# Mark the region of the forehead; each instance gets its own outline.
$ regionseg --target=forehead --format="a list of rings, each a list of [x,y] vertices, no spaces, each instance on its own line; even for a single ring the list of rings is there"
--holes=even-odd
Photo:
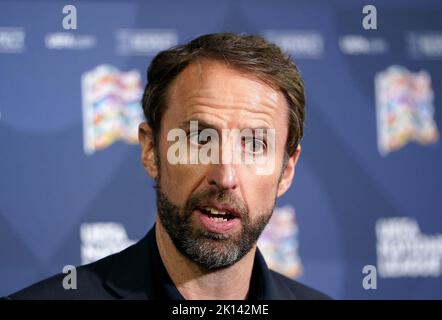
[[[253,122],[258,125],[273,127],[283,124],[287,127],[287,102],[282,92],[272,87],[255,76],[232,68],[224,63],[213,60],[201,60],[193,63],[184,69],[173,82],[168,92],[168,106],[165,116],[175,118],[181,121],[202,118],[212,118],[207,120],[219,121],[225,124]]]

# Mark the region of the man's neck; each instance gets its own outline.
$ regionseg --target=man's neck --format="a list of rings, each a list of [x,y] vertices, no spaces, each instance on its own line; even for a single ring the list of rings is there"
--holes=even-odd
[[[219,299],[228,300],[235,300],[247,298],[253,266],[256,246],[239,261],[231,266],[220,270],[210,271],[202,267],[180,253],[175,246],[167,232],[162,225],[160,220],[157,217],[156,230],[156,239],[159,252],[164,265],[175,286],[185,299],[194,300],[204,299],[213,300]]]

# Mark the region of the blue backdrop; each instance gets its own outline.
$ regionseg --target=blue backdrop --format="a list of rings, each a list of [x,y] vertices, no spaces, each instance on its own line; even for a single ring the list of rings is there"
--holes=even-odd
[[[117,105],[123,108],[129,104],[123,96],[127,89],[123,74],[133,70],[133,88],[137,93],[145,84],[146,68],[157,51],[201,34],[223,31],[258,33],[279,44],[294,57],[304,78],[307,94],[305,137],[293,187],[277,204],[279,208],[292,208],[296,213],[296,234],[292,237],[298,279],[336,298],[376,299],[393,298],[442,298],[442,152],[438,131],[442,124],[442,2],[438,1],[232,1],[0,1],[0,295],[5,295],[62,270],[64,265],[85,263],[107,252],[113,252],[141,238],[153,224],[155,213],[153,185],[140,164],[140,149],[127,138],[102,146],[97,141],[92,150],[87,149],[87,133],[95,124],[87,120],[87,89],[95,85],[83,82],[86,73],[97,75],[97,66],[105,65],[97,86],[106,87],[106,77],[116,80]],[[362,9],[367,4],[375,5],[377,16],[375,29],[364,30]],[[71,11],[63,13],[66,4],[75,5],[78,28],[65,30],[63,20]],[[363,267],[373,265],[377,269],[375,289],[364,287]]]

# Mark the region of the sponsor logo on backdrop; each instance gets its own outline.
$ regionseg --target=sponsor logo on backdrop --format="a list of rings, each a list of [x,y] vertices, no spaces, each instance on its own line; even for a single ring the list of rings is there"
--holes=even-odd
[[[408,53],[411,58],[418,59],[442,59],[442,32],[438,31],[426,31],[424,32],[410,31],[406,33],[406,38]]]
[[[382,155],[386,155],[391,152],[399,149],[412,140],[422,145],[428,145],[437,142],[439,135],[438,129],[434,117],[435,109],[433,104],[434,94],[432,87],[430,75],[425,71],[413,73],[401,66],[391,66],[386,70],[377,74],[375,78],[376,111],[377,117],[378,147],[379,151]]]
[[[100,65],[90,71],[84,73],[82,77],[83,121],[84,151],[89,155],[94,153],[95,151],[104,149],[117,140],[121,140],[130,144],[136,144],[138,140],[138,126],[143,120],[143,115],[140,101],[142,94],[141,74],[136,70],[132,70],[127,72],[122,72],[110,65]]]
[[[112,222],[97,222],[95,223],[83,223],[80,227],[81,251],[81,260],[82,264],[91,263],[111,254],[116,253],[135,243],[135,241],[129,239],[123,224]]]
[[[178,44],[178,34],[173,30],[163,29],[165,30],[157,29],[119,29],[116,33],[116,53],[119,55],[131,55],[135,56],[140,55],[154,55],[161,51],[169,48]]]
[[[291,278],[295,278],[300,276],[302,272],[302,267],[301,260],[298,253],[298,226],[296,218],[296,214],[294,208],[290,206],[279,207],[281,208],[276,207],[270,220],[269,223],[264,230],[258,241],[258,246],[262,253],[267,263],[270,268]]]
[[[82,50],[91,49],[96,46],[96,40],[95,36],[89,35],[80,35],[69,32],[57,32],[53,33],[49,33],[45,35],[45,45],[48,49],[53,50]]]
[[[421,233],[419,226],[416,220],[408,217],[399,217],[395,218],[381,218],[376,222],[377,256],[378,272],[381,277],[385,278],[408,277],[439,277],[442,273],[442,234],[429,235]]]
[[[0,27],[0,53],[21,53],[25,51],[25,36],[26,36],[24,28],[18,28]]]
[[[383,54],[388,51],[388,43],[382,38],[368,37],[360,35],[346,35],[339,38],[339,45],[340,49],[344,54],[351,55],[372,55]]]
[[[282,48],[287,53],[291,55],[296,59],[299,58],[311,59],[322,58],[324,51],[324,39],[320,32],[316,31],[281,30],[264,30],[263,35],[266,39]]]

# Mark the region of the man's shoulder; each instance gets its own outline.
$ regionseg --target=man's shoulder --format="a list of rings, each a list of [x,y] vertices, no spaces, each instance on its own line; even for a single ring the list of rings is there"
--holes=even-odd
[[[330,300],[331,298],[325,294],[301,283],[285,276],[275,271],[270,270],[270,272],[277,290],[278,290],[281,295],[282,300],[283,299],[311,300]]]
[[[149,242],[152,242],[153,235],[150,231],[145,237],[136,243],[117,253],[105,257],[95,262],[75,268],[75,270],[67,273],[60,273],[34,284],[8,296],[7,299],[39,299],[43,300],[48,299],[54,300],[61,299],[79,299],[83,300],[118,299],[124,298],[135,299],[143,299],[147,298],[152,285],[151,264],[149,250]],[[76,289],[72,281],[75,277]]]
[[[90,299],[98,300],[103,299],[114,299],[118,297],[114,290],[109,286],[110,282],[107,281],[109,276],[118,276],[120,272],[124,273],[125,267],[135,265],[134,260],[138,258],[137,243],[127,248],[122,251],[105,257],[92,263],[80,266],[66,273],[60,273],[27,287],[8,296],[7,299],[17,299],[21,300],[36,299],[42,300],[75,299],[85,300]],[[122,277],[127,276],[123,274]]]
[[[74,269],[70,269],[67,273],[60,273],[38,282],[8,296],[7,299],[13,299],[26,300],[31,299],[46,300],[69,299],[112,299],[111,291],[106,290],[103,286],[103,281],[114,257],[111,255],[93,263],[81,266]]]

